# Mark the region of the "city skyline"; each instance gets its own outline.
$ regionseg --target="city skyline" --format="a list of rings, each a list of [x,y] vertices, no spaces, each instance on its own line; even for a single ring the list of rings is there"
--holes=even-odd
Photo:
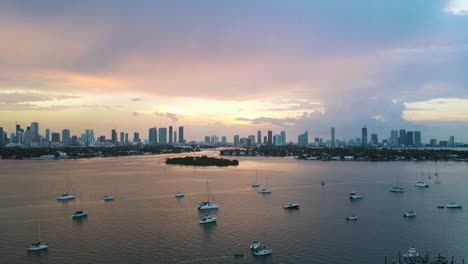
[[[108,128],[124,131],[134,130],[145,136],[149,123],[164,127],[184,125],[190,132],[193,139],[215,134],[231,137],[231,130],[243,135],[252,135],[259,131],[287,131],[289,135],[298,135],[307,130],[310,135],[329,138],[331,126],[336,128],[337,138],[347,135],[358,137],[363,126],[369,127],[368,141],[373,133],[386,137],[390,130],[404,128],[410,131],[423,131],[428,138],[448,138],[454,134],[460,142],[468,142],[468,86],[466,77],[468,45],[468,2],[464,0],[434,1],[393,1],[372,5],[365,1],[316,1],[287,3],[270,1],[229,2],[205,1],[199,3],[179,1],[134,3],[122,1],[59,3],[47,0],[40,3],[20,1],[1,1],[0,6],[0,33],[3,37],[0,47],[0,124],[7,131],[13,131],[15,122],[25,124],[34,120],[57,132],[64,128],[76,131],[92,126],[98,134],[106,134]]]

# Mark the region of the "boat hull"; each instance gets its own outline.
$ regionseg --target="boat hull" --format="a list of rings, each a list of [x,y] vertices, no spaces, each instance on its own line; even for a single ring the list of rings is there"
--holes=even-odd
[[[254,254],[256,256],[264,256],[272,254],[272,250],[264,249],[263,250],[255,251]]]
[[[73,195],[61,195],[56,198],[59,201],[64,201],[71,200],[75,199],[75,196]]]
[[[201,220],[200,219],[199,224],[206,224],[215,223],[217,219],[218,218],[214,217],[213,218],[206,220]]]
[[[39,245],[31,245],[28,247],[28,251],[37,251],[44,250],[48,249],[48,245],[46,244],[41,244]]]
[[[211,204],[207,205],[199,205],[198,209],[201,210],[210,210],[219,209],[219,206],[215,204]]]
[[[74,213],[72,214],[72,218],[75,219],[84,218],[88,216],[88,213],[87,212],[83,212],[81,213]]]

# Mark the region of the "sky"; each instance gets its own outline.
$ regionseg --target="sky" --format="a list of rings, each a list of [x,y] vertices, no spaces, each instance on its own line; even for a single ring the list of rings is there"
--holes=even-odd
[[[149,127],[184,126],[187,140],[202,140],[205,135],[227,136],[230,142],[234,134],[245,136],[272,129],[275,134],[285,129],[289,141],[297,141],[297,135],[307,130],[310,137],[330,138],[330,127],[336,127],[336,138],[344,140],[359,137],[361,126],[367,126],[369,133],[378,133],[380,138],[388,138],[392,129],[422,130],[423,142],[435,137],[443,141],[453,134],[457,142],[468,142],[468,0],[388,0],[376,1],[360,0],[226,1],[212,0],[124,1],[62,0],[52,1],[2,0],[0,6],[0,125],[11,132],[16,122],[25,126],[34,121],[40,122],[40,130],[60,131],[65,127],[78,135],[87,128],[93,128],[96,135],[110,136],[110,129],[129,132],[139,131],[146,139]]]

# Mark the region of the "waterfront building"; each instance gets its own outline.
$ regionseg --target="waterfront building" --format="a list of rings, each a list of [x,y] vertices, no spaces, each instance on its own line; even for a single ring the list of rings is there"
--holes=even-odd
[[[227,137],[226,136],[222,136],[222,144],[224,147],[227,143]]]
[[[399,134],[399,145],[406,145],[406,130],[404,129],[400,129]]]
[[[279,144],[283,145],[286,145],[287,141],[286,137],[286,133],[285,131],[281,131],[280,133],[281,139],[281,143]]]
[[[149,129],[149,144],[154,145],[157,143],[157,131],[156,127],[154,127]]]
[[[415,146],[420,147],[422,145],[421,142],[421,131],[414,131],[414,144]]]
[[[449,145],[450,147],[454,147],[455,145],[455,143],[454,136],[450,136],[449,139]]]
[[[331,127],[331,146],[334,147],[335,145],[335,128],[333,127]]]
[[[71,140],[71,134],[69,129],[63,129],[62,132],[62,142],[65,144],[70,144]]]
[[[50,142],[50,130],[48,127],[45,131],[45,140],[46,142]]]
[[[31,142],[38,142],[39,140],[39,123],[35,122],[32,122],[30,128],[31,138]]]
[[[271,130],[269,130],[267,134],[268,136],[268,142],[267,142],[270,146],[273,142],[273,134]]]
[[[125,143],[128,144],[129,142],[129,138],[128,133],[125,133]]]
[[[3,135],[4,131],[3,132],[3,127],[0,127],[0,146],[2,146],[6,144],[6,140],[5,142]]]
[[[259,146],[262,142],[261,132],[259,129],[257,132],[257,143]]]
[[[173,126],[169,126],[168,129],[169,127],[169,133],[168,131],[169,139],[169,144],[172,144],[173,142]],[[175,141],[175,138],[174,139]]]
[[[60,142],[60,133],[54,132],[51,134],[52,142]]]
[[[140,137],[138,132],[134,132],[133,142],[136,143],[140,143],[141,142]]]
[[[167,128],[163,127],[158,129],[158,143],[161,144],[167,144]]]
[[[239,135],[235,135],[234,138],[234,146],[239,146],[240,142],[240,139]]]
[[[308,133],[306,130],[304,133],[299,135],[298,138],[298,145],[303,146],[307,146],[308,144]]]
[[[436,147],[437,145],[437,139],[430,139],[430,146],[432,147]]]
[[[371,135],[371,141],[373,145],[378,145],[379,141],[378,140],[378,135],[374,133],[372,134]]]
[[[249,135],[248,138],[250,140],[250,144],[253,145],[255,145],[256,139],[255,135]]]
[[[361,144],[362,146],[366,146],[368,142],[367,135],[367,128],[365,127],[362,128]]]
[[[392,130],[391,132],[390,141],[390,145],[394,146],[398,146],[399,145],[398,138],[398,130]]]
[[[210,136],[205,136],[204,143],[206,144],[210,144],[211,143],[211,139]]]
[[[111,132],[111,142],[114,144],[118,143],[117,140],[118,140],[117,137],[117,133],[115,129],[114,128]]]
[[[409,146],[413,146],[414,144],[414,136],[413,131],[407,131],[406,134],[406,145]]]
[[[125,142],[125,133],[124,132],[120,132],[120,144],[122,144],[122,146]]]
[[[179,143],[183,144],[184,142],[185,144],[184,133],[184,128],[183,126],[179,126]]]

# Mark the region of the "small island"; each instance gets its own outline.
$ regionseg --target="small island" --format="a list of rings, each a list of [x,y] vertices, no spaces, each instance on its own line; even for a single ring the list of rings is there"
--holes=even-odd
[[[217,167],[226,166],[235,166],[239,165],[239,161],[237,160],[233,160],[203,156],[199,157],[193,156],[185,156],[187,157],[167,158],[166,160],[166,164],[188,165],[195,166],[219,166]]]

